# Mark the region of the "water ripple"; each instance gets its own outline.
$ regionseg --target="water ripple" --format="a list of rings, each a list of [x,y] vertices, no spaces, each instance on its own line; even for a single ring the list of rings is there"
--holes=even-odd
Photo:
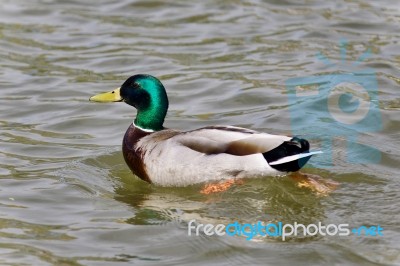
[[[227,265],[278,264],[339,264],[388,265],[400,262],[398,243],[398,208],[399,120],[400,97],[398,93],[400,58],[398,54],[400,10],[397,1],[295,1],[259,0],[225,1],[208,0],[196,3],[154,1],[106,0],[87,2],[49,0],[19,1],[4,0],[0,12],[0,83],[2,93],[0,99],[0,231],[1,263],[9,265],[129,265],[133,263],[154,265],[203,264]],[[90,95],[117,87],[129,76],[135,73],[148,73],[160,77],[167,89],[170,100],[170,109],[166,121],[166,127],[187,129],[216,124],[231,124],[277,134],[292,134],[286,80],[295,77],[340,73],[369,49],[372,53],[359,66],[376,70],[379,87],[379,109],[384,124],[381,132],[360,133],[359,141],[380,150],[382,157],[380,164],[348,164],[346,156],[360,156],[347,151],[345,138],[336,139],[333,149],[336,154],[334,168],[324,169],[307,168],[304,172],[339,182],[339,187],[327,197],[322,197],[306,188],[299,188],[289,176],[260,180],[248,180],[224,193],[206,196],[199,193],[200,186],[184,188],[162,188],[149,185],[133,177],[125,165],[120,149],[121,140],[136,111],[124,104],[97,105],[87,101]],[[251,223],[259,220],[310,223],[321,221],[326,223],[379,224],[389,232],[382,238],[347,238],[299,237],[283,242],[275,238],[258,238],[248,242],[242,237],[188,237],[186,223],[192,219],[213,224],[238,221]],[[347,62],[341,59],[339,40],[348,39]],[[318,52],[335,63],[328,67],[316,57]],[[315,109],[323,121],[330,121],[323,110]],[[299,121],[307,122],[307,117],[299,115]],[[309,127],[304,132],[305,137],[314,129]]]

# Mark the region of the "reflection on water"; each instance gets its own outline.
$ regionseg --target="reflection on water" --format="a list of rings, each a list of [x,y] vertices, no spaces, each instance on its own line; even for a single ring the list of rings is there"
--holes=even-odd
[[[400,100],[398,92],[400,59],[398,53],[400,10],[396,1],[269,1],[247,0],[231,2],[210,0],[194,3],[179,0],[172,3],[159,1],[107,0],[83,2],[50,0],[20,1],[3,0],[0,11],[0,212],[0,265],[123,265],[140,264],[192,265],[293,264],[299,265],[322,264],[388,265],[400,262],[398,169],[400,152],[399,117]],[[90,104],[88,96],[117,87],[131,74],[148,73],[159,77],[165,85],[170,99],[170,108],[166,121],[167,128],[192,129],[208,125],[226,124],[246,127],[276,134],[291,134],[289,104],[285,84],[290,78],[343,72],[340,64],[328,69],[315,55],[320,52],[333,62],[341,61],[339,42],[343,37],[348,41],[347,59],[354,61],[369,48],[372,55],[359,66],[376,70],[379,89],[379,106],[384,128],[376,133],[359,134],[358,142],[378,149],[382,156],[379,164],[349,164],[347,158],[356,159],[366,154],[348,153],[346,138],[335,138],[332,152],[334,167],[326,169],[308,168],[303,173],[340,183],[328,196],[322,196],[306,187],[301,187],[289,176],[244,181],[222,193],[206,195],[200,193],[201,185],[182,188],[164,188],[152,186],[132,176],[125,164],[120,150],[121,140],[136,111],[124,104]],[[285,242],[274,238],[264,238],[248,241],[241,237],[187,236],[187,222],[192,219],[213,224],[234,222],[279,221],[290,223],[348,223],[355,226],[379,224],[384,230],[384,237],[306,237],[292,238]],[[311,165],[325,165],[320,156],[311,159]],[[327,119],[321,110],[311,110],[323,120]],[[311,126],[304,133],[305,138],[316,129]]]

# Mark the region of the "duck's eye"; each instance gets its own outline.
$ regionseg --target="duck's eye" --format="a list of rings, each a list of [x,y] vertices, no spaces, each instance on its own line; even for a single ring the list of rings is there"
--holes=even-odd
[[[116,92],[112,91],[112,95],[113,94]]]

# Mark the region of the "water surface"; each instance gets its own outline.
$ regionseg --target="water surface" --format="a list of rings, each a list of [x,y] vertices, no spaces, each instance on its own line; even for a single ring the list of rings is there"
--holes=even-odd
[[[349,265],[391,265],[400,263],[400,216],[399,166],[400,146],[399,42],[400,7],[396,1],[255,1],[202,1],[197,3],[154,1],[21,1],[1,0],[0,16],[0,265],[192,265],[278,265],[344,264]],[[340,183],[339,187],[324,198],[306,188],[300,188],[288,177],[248,180],[224,193],[209,195],[199,194],[200,186],[181,188],[162,188],[149,185],[132,176],[124,162],[120,147],[123,134],[135,115],[134,109],[124,104],[95,104],[88,102],[88,96],[117,87],[129,76],[138,73],[148,73],[159,77],[166,87],[171,103],[165,126],[173,128],[192,129],[208,125],[229,124],[277,134],[291,134],[289,104],[285,84],[289,78],[325,74],[343,70],[343,63],[329,68],[315,56],[320,52],[335,63],[341,61],[339,41],[344,38],[348,41],[347,60],[354,61],[370,48],[371,54],[360,66],[376,70],[379,89],[379,109],[382,119],[382,131],[359,134],[359,141],[380,150],[382,157],[378,164],[349,164],[346,158],[346,138],[336,138],[334,148],[334,166],[328,169],[308,168],[303,171]],[[237,221],[250,223],[262,220],[309,224],[320,221],[326,224],[379,225],[384,228],[384,237],[347,237],[299,237],[283,242],[273,237],[248,241],[241,237],[227,237],[188,236],[186,222],[192,219],[216,224]]]

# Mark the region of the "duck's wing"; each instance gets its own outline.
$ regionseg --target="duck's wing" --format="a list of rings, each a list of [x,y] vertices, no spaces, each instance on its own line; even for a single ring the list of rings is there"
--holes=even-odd
[[[267,133],[261,133],[243,128],[230,126],[215,126],[213,127],[206,127],[191,131],[185,132],[173,137],[181,144],[195,151],[206,154],[214,154],[225,153],[238,156],[242,156],[267,152],[279,146],[286,141],[290,141],[291,138],[286,136],[266,134]]]
[[[301,162],[292,156],[308,151],[309,146],[306,140],[277,135],[272,135],[235,127],[219,127],[208,127],[186,132],[179,132],[165,129],[148,135],[139,140],[135,148],[140,151],[144,167],[151,178],[151,182],[167,186],[196,184],[201,182],[222,180],[231,178],[252,177],[258,177],[277,174],[281,172],[298,171],[312,155],[301,154],[306,157]],[[289,160],[277,161],[289,156]]]

